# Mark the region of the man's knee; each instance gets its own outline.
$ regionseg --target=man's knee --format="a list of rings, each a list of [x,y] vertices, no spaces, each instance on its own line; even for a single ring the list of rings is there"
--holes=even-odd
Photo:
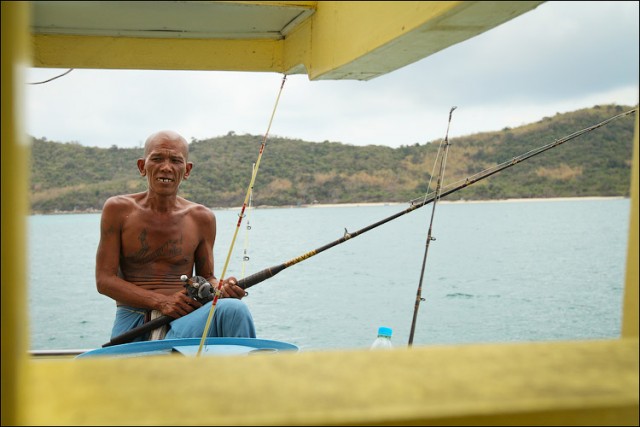
[[[220,311],[222,315],[233,314],[237,315],[246,316],[250,315],[249,309],[245,303],[240,300],[232,298],[224,298],[226,299],[221,299],[218,303]]]
[[[217,315],[216,326],[218,336],[231,337],[241,337],[256,338],[256,332],[252,316],[248,307],[245,303],[237,299],[230,298],[221,300],[217,303],[220,304],[219,311]]]

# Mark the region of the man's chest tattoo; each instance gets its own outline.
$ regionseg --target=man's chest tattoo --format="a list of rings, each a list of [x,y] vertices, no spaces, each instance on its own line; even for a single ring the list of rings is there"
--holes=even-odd
[[[136,253],[124,257],[126,261],[139,264],[151,263],[159,259],[171,258],[182,255],[183,251],[182,244],[182,235],[177,239],[170,239],[163,243],[156,249],[152,250],[147,240],[147,231],[145,228],[138,237],[140,244],[140,248]]]

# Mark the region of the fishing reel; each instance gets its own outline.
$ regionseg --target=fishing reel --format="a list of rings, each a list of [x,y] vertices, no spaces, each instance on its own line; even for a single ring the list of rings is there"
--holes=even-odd
[[[194,276],[190,278],[183,274],[180,279],[184,282],[185,288],[189,297],[203,304],[213,300],[216,290],[212,284],[207,281],[203,276]]]

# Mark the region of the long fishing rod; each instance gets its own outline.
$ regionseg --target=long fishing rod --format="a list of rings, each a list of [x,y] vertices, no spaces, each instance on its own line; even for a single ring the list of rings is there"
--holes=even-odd
[[[283,270],[333,247],[338,245],[422,207],[432,202],[435,197],[435,193],[431,193],[425,197],[409,200],[410,207],[368,226],[354,232],[350,233],[345,230],[343,237],[281,264],[264,269],[238,281],[237,285],[244,290],[274,276]],[[617,119],[638,112],[636,108],[619,114],[592,126],[575,132],[567,136],[518,156],[491,168],[485,170],[443,188],[439,197],[442,198],[458,191],[528,159],[601,127]],[[161,316],[114,338],[102,347],[129,342],[136,337],[170,322],[175,319],[169,316]]]
[[[224,265],[219,279],[217,288],[213,295],[212,303],[204,329],[196,356],[200,356],[208,333],[219,296],[220,296],[224,277],[231,257],[232,252],[250,196],[252,192],[255,181],[266,144],[267,139],[279,101],[286,79],[286,74],[284,74],[282,81],[268,125],[267,129],[264,136],[255,165],[253,169],[251,178],[239,216],[238,220]]]
[[[433,198],[432,210],[430,220],[421,270],[414,308],[414,311],[409,336],[408,345],[412,346],[419,307],[420,303],[423,299],[421,295],[427,256],[430,246],[431,241],[435,240],[432,236],[433,223],[437,202],[440,197],[441,188],[444,177],[444,173],[449,146],[448,136],[453,112],[457,107],[453,106],[450,111],[446,134],[443,143],[442,156],[440,159],[440,167],[438,175],[436,187]],[[436,159],[436,163],[439,156],[437,154]]]
[[[287,268],[351,239],[431,203],[435,198],[435,191],[426,197],[414,199],[409,202],[411,206],[404,210],[354,232],[350,233],[346,231],[343,237],[325,245],[278,265],[270,267],[238,281],[238,286],[245,289],[255,285],[277,274]],[[636,112],[638,108],[617,115],[597,124],[573,133],[560,139],[511,159],[498,165],[480,172],[443,188],[439,198],[445,197],[464,188],[535,156],[603,126],[619,118]]]

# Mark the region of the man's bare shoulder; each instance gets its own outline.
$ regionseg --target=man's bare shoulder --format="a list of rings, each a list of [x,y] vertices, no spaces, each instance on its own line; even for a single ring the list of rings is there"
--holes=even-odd
[[[208,208],[201,204],[197,203],[184,199],[182,199],[185,207],[188,210],[189,214],[195,217],[199,220],[207,221],[214,220],[215,216],[212,210]]]
[[[144,195],[144,193],[137,193],[133,194],[119,195],[109,197],[105,202],[103,206],[103,212],[113,213],[131,210],[139,206],[139,202]]]

